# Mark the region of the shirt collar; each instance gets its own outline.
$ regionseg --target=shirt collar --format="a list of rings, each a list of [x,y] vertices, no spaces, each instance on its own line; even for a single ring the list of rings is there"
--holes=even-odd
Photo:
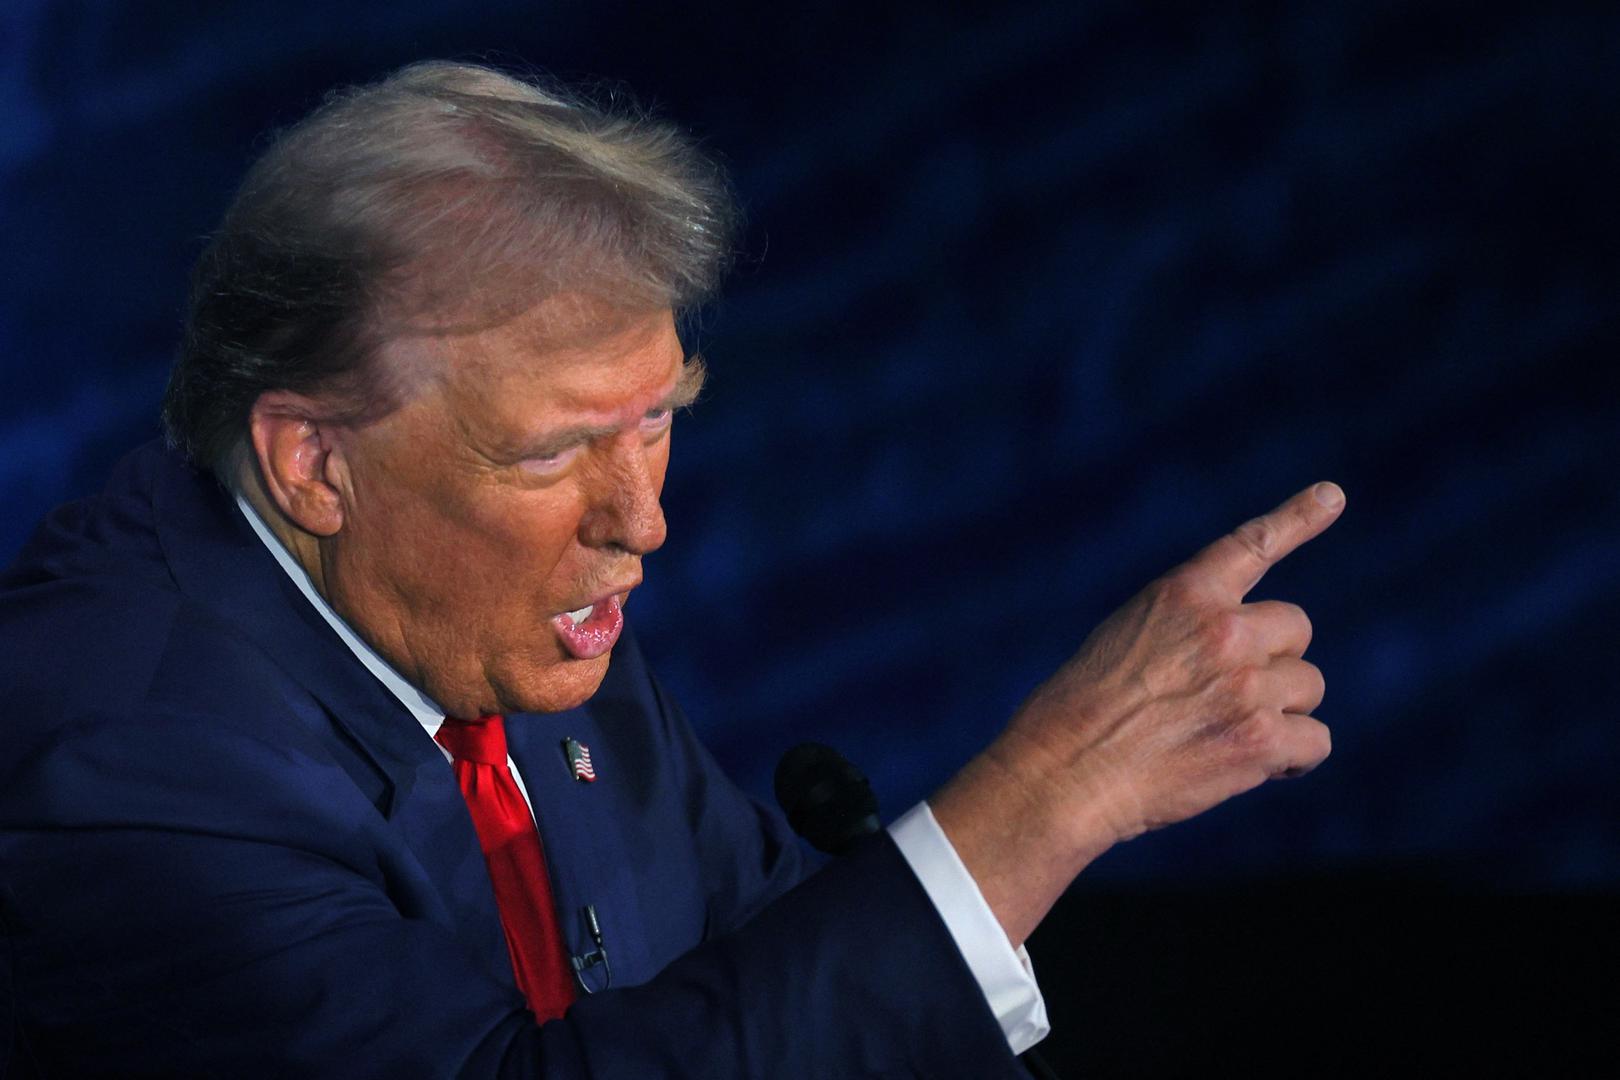
[[[241,494],[235,496],[237,505],[256,535],[275,559],[277,563],[356,657],[418,721],[431,739],[443,723],[445,714],[440,706],[410,683],[373,649],[336,613],[315,588],[308,573],[275,536],[254,508]]]

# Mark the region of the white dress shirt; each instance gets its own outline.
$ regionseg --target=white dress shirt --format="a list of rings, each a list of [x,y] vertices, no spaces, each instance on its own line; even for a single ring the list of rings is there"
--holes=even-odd
[[[890,835],[935,906],[983,992],[1014,1053],[1022,1053],[1043,1039],[1050,1031],[1045,1007],[1027,951],[1021,946],[1015,951],[963,863],[923,800],[889,826]],[[444,711],[396,671],[335,612],[315,588],[307,572],[284,547],[247,500],[238,493],[236,501],[247,522],[292,581],[361,662],[410,712],[431,739],[444,721]],[[508,755],[508,769],[533,814],[532,803],[515,762]],[[448,762],[451,754],[440,747]]]

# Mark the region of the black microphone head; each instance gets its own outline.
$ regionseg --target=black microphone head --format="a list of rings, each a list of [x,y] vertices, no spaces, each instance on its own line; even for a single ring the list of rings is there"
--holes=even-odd
[[[867,778],[836,750],[821,743],[803,743],[788,751],[779,762],[774,779],[775,795],[794,831],[820,851],[841,855],[862,837],[879,830],[878,803]]]

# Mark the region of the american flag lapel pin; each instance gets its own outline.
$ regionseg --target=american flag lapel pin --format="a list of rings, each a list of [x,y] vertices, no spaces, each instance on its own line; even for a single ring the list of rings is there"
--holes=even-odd
[[[593,782],[597,779],[592,761],[590,750],[587,746],[572,737],[563,739],[563,747],[571,774],[578,782]]]

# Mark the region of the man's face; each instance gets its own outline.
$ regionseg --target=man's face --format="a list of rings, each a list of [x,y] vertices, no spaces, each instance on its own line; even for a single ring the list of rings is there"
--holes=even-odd
[[[642,577],[641,557],[663,544],[666,528],[659,501],[668,461],[672,412],[695,397],[700,369],[687,366],[669,310],[624,315],[564,297],[491,330],[394,346],[388,359],[422,376],[406,404],[376,423],[339,432],[336,474],[344,502],[343,527],[321,544],[322,577],[330,601],[394,666],[454,716],[567,709],[583,703],[598,688],[622,624],[620,604]]]

